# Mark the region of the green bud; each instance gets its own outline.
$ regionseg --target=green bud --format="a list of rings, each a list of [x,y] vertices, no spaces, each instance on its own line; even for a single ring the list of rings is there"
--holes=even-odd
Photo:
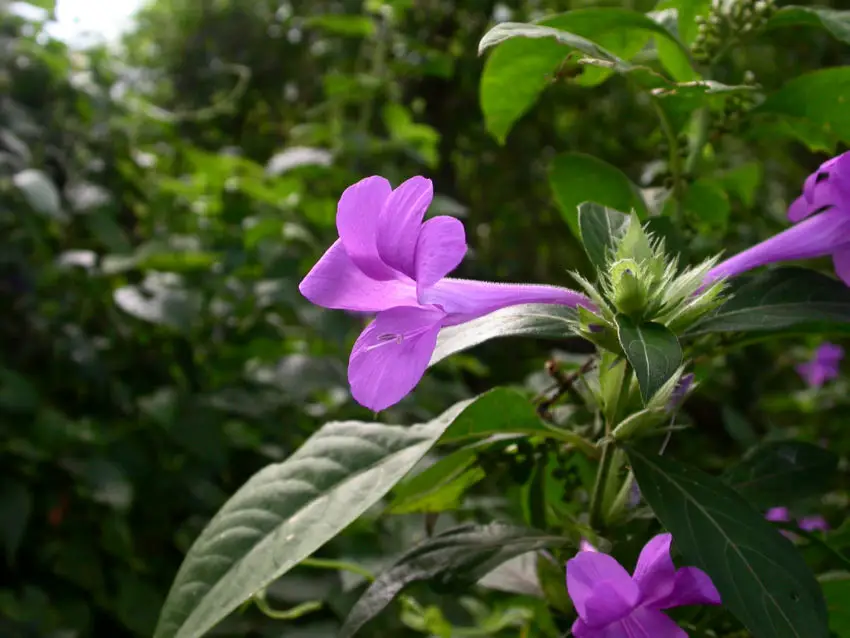
[[[613,303],[619,312],[632,316],[641,315],[647,304],[646,291],[638,277],[639,267],[633,260],[626,259],[615,263],[611,268],[610,276],[613,293]]]

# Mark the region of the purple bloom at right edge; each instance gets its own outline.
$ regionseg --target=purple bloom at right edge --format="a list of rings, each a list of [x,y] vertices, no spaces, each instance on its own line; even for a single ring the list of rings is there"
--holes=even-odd
[[[842,347],[825,341],[817,348],[811,360],[795,367],[797,371],[810,387],[818,388],[828,381],[838,377],[840,364],[844,356],[844,351]]]
[[[788,217],[796,225],[718,264],[706,276],[706,282],[734,276],[757,267],[776,262],[807,259],[832,255],[836,275],[850,287],[850,151],[824,162],[805,182],[803,193],[789,208]]]
[[[676,568],[670,556],[671,534],[665,533],[652,538],[642,550],[632,577],[613,557],[603,553],[582,550],[567,563],[567,588],[579,617],[571,627],[574,638],[625,638],[629,637],[676,638],[687,638],[687,633],[661,611],[672,607],[702,604],[719,605],[721,601],[719,594],[706,573],[695,567]]]

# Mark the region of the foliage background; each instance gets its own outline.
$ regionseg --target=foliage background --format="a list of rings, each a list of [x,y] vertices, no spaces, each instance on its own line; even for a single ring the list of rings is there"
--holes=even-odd
[[[619,77],[589,89],[558,77],[501,146],[485,129],[478,96],[483,65],[475,45],[497,20],[525,21],[569,9],[606,5],[651,10],[653,2],[376,0],[155,0],[147,5],[119,50],[72,51],[45,35],[42,22],[22,19],[3,5],[0,39],[0,341],[0,561],[0,633],[5,636],[150,636],[166,592],[186,550],[212,514],[259,466],[286,457],[324,421],[374,417],[348,397],[345,369],[348,352],[365,319],[312,307],[297,292],[297,283],[334,237],[335,203],[344,187],[368,174],[382,174],[396,184],[414,173],[432,177],[439,197],[432,210],[462,217],[473,248],[458,277],[571,285],[567,270],[588,268],[583,253],[558,210],[548,176],[550,161],[563,151],[592,154],[620,168],[645,190],[664,186],[656,163],[666,152],[650,106]],[[699,360],[698,371],[711,378],[684,407],[697,432],[676,453],[708,469],[722,468],[753,442],[783,431],[848,452],[846,378],[818,393],[806,392],[793,369],[814,344],[802,336]],[[824,158],[802,143],[734,123],[712,143],[724,166],[715,174],[721,214],[701,214],[698,197],[682,228],[684,250],[694,258],[740,248],[784,227],[784,210],[806,175]],[[432,369],[413,395],[377,418],[394,424],[427,420],[451,403],[502,382],[539,389],[543,361],[552,354],[552,343],[498,340]],[[364,582],[357,575],[299,566],[268,591],[269,603],[279,609],[319,600],[323,607],[289,622],[270,620],[251,607],[218,628],[216,636],[333,636]],[[850,64],[850,48],[819,29],[780,30],[734,51],[716,79],[736,83],[750,70],[768,92],[807,70]],[[424,535],[429,519],[423,513],[383,517],[372,511],[319,553],[325,556],[378,568]],[[423,592],[420,602],[439,602],[451,619],[497,636],[493,623],[535,606],[528,600],[476,589],[476,599],[452,605],[439,595]],[[530,479],[518,473],[507,501],[496,500],[495,479],[479,483],[461,510],[438,521],[484,520],[517,507],[512,495]],[[421,635],[413,610],[404,622],[390,613],[371,635]],[[847,495],[839,489],[820,504],[836,526],[842,521]],[[568,368],[590,349],[579,341],[556,344]]]

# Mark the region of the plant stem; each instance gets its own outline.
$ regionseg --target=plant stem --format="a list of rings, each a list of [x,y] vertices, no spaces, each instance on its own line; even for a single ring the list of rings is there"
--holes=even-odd
[[[276,610],[270,607],[265,597],[265,590],[263,589],[252,598],[258,609],[265,615],[270,618],[278,620],[294,620],[304,615],[321,609],[324,604],[320,601],[308,601],[286,610]]]
[[[615,450],[613,444],[609,442],[605,442],[602,447],[602,451],[590,504],[590,526],[597,531],[601,528],[604,522],[604,514],[603,505],[608,479],[608,475],[611,469]]]
[[[661,128],[668,142],[670,167],[674,184],[673,185],[674,197],[676,201],[676,216],[677,220],[681,220],[684,195],[682,187],[683,183],[683,178],[681,158],[679,152],[677,135],[673,129],[669,119],[661,106],[658,98],[653,96],[651,99],[652,104],[659,119]]]
[[[368,581],[372,583],[375,579],[375,575],[365,568],[350,562],[327,559],[308,558],[300,562],[300,566],[342,571],[346,571],[360,575]]]
[[[684,168],[685,174],[690,175],[694,174],[701,158],[703,149],[708,139],[708,130],[710,122],[710,112],[708,107],[702,107],[697,112],[696,116],[697,126],[697,130]]]

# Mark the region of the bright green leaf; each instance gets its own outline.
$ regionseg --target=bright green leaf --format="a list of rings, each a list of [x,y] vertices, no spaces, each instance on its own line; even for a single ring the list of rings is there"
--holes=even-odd
[[[844,11],[818,6],[786,6],[775,12],[767,22],[765,26],[766,30],[785,27],[794,27],[805,26],[820,27],[828,31],[837,39],[850,45],[850,11]]]
[[[741,164],[717,175],[716,179],[724,190],[734,193],[746,206],[753,206],[755,202],[755,196],[763,177],[763,166],[761,162],[754,161]]]
[[[728,222],[731,209],[728,197],[721,184],[714,180],[706,178],[701,178],[688,185],[683,202],[684,209],[694,215],[701,224],[721,229],[725,228]]]
[[[305,22],[306,26],[319,28],[341,36],[366,37],[373,35],[375,31],[375,26],[373,21],[370,17],[361,15],[350,15],[326,14],[308,17]]]
[[[829,612],[829,622],[830,628],[838,638],[850,638],[850,573],[837,573],[827,575],[821,578],[821,586]]]
[[[578,223],[581,240],[591,262],[596,268],[601,269],[605,268],[611,251],[628,228],[631,218],[628,214],[591,202],[584,202],[578,206]]]
[[[26,169],[15,174],[12,179],[15,186],[20,190],[30,207],[38,213],[53,219],[63,220],[67,217],[61,207],[59,191],[48,176],[40,170],[32,169]]]
[[[629,446],[627,453],[642,494],[662,523],[673,535],[678,548],[686,558],[686,564],[698,567],[707,572],[718,591],[725,607],[734,613],[756,638],[828,638],[826,605],[820,587],[803,559],[791,542],[785,538],[732,488],[718,479],[659,455],[650,455]]]
[[[581,153],[565,153],[556,157],[549,171],[549,182],[562,215],[576,237],[581,237],[578,218],[578,205],[584,202],[592,202],[627,213],[633,210],[642,218],[647,214],[647,208],[638,188],[620,170],[604,161],[593,156]]]
[[[644,403],[648,402],[655,394],[675,373],[681,365],[683,357],[681,347],[675,334],[664,326],[655,322],[637,323],[625,315],[618,315],[617,319],[619,340],[624,352],[636,375]]]

